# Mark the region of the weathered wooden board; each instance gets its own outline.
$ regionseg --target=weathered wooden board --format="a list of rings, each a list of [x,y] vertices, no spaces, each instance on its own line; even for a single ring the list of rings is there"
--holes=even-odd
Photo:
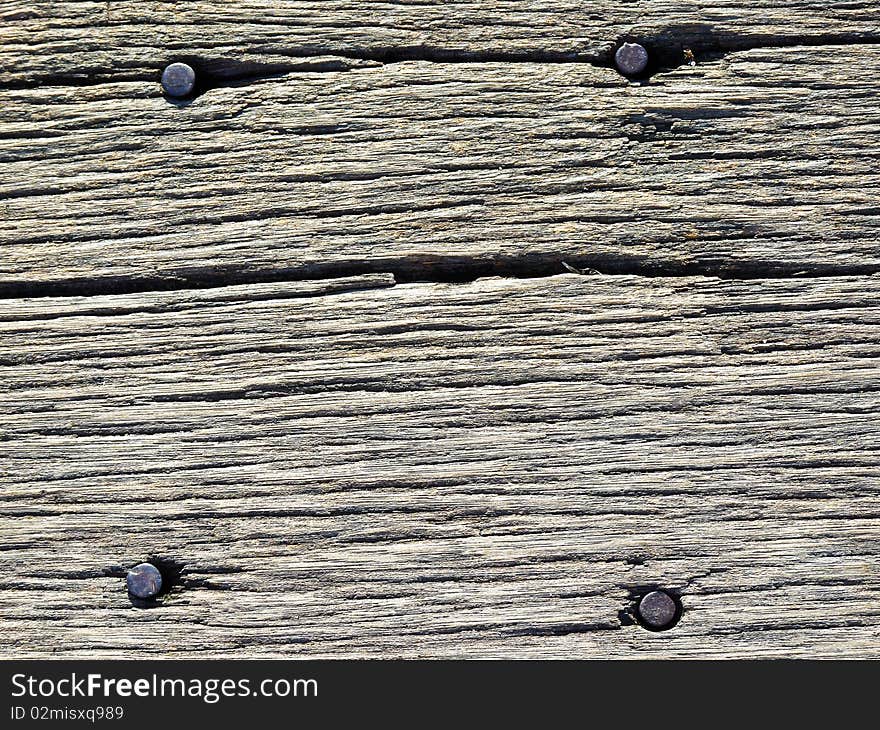
[[[880,279],[876,81],[880,67],[880,16],[875,3],[753,2],[476,2],[14,2],[0,8],[0,527],[0,656],[879,657]],[[132,606],[124,590],[124,569],[150,556],[181,573],[171,593],[152,611]],[[656,586],[680,595],[685,615],[670,632],[651,634],[632,622],[633,597]],[[632,86],[607,66],[624,36],[645,41],[655,61],[649,84]],[[158,71],[172,59],[192,62],[203,81],[196,99],[173,104],[159,94]],[[471,280],[486,273],[535,276],[559,273],[565,263],[585,269],[670,276],[565,276]],[[465,284],[400,284],[425,279],[471,281]]]
[[[154,83],[139,82],[5,91],[0,121],[0,292],[29,293],[42,285],[53,293],[87,285],[117,292],[126,287],[210,282],[243,283],[258,277],[339,275],[388,270],[410,279],[458,273],[560,273],[562,260],[611,272],[722,273],[750,276],[807,271],[814,274],[872,272],[880,269],[878,222],[880,113],[870,79],[880,74],[880,46],[865,46],[858,64],[839,63],[849,48],[835,47],[753,50],[656,77],[650,86],[630,86],[613,71],[580,64],[443,64],[412,62],[340,73],[300,73],[233,88],[216,88],[184,106],[169,104]]]
[[[880,17],[876,2],[818,3],[813,0],[735,0],[710,3],[685,0],[634,2],[627,0],[562,0],[552,3],[535,3],[528,0],[474,0],[410,2],[363,0],[235,0],[231,2],[144,2],[137,0],[107,2],[6,0],[0,12],[0,83],[52,83],[62,80],[93,81],[97,78],[143,78],[154,76],[165,62],[184,55],[227,75],[252,70],[253,63],[283,71],[296,63],[291,57],[332,54],[374,59],[427,58],[454,60],[494,57],[515,59],[605,61],[620,38],[630,34],[680,55],[683,46],[709,50],[813,42],[880,40]]]
[[[567,277],[489,280],[463,285],[390,285],[388,277],[64,299],[5,300],[0,308],[0,656],[503,656],[507,657],[880,656],[880,481],[880,277],[724,282],[707,278]],[[153,611],[131,607],[124,588],[123,569],[153,554],[183,565],[182,583]],[[677,628],[656,635],[631,624],[625,612],[645,585],[680,591],[685,611]]]

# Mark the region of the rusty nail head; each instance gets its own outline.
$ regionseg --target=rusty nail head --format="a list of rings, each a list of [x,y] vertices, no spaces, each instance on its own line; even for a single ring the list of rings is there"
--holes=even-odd
[[[160,571],[153,565],[149,563],[143,563],[136,566],[129,571],[127,577],[127,585],[129,593],[134,596],[141,599],[149,599],[154,597],[161,591],[162,585],[162,577]]]
[[[166,67],[162,74],[161,83],[164,90],[169,96],[177,98],[182,98],[190,95],[195,87],[195,71],[187,64],[178,62],[173,63]]]
[[[638,611],[641,618],[649,627],[656,629],[662,629],[670,626],[676,619],[678,608],[673,598],[663,591],[653,591],[644,596],[638,604]]]
[[[617,67],[621,73],[627,76],[636,76],[644,72],[647,67],[649,58],[648,53],[644,46],[636,43],[624,43],[617,51],[615,55],[615,60]]]

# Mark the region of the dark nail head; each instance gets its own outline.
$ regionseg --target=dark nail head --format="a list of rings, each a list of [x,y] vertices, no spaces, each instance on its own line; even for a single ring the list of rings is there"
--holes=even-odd
[[[661,629],[669,627],[675,621],[678,610],[676,602],[666,593],[662,591],[653,591],[642,598],[638,606],[638,612],[643,622],[650,627],[656,629]]]
[[[169,96],[177,98],[185,97],[191,94],[195,85],[195,73],[192,67],[184,63],[173,63],[166,67],[162,75],[161,81],[163,89]]]
[[[148,563],[144,563],[134,567],[128,572],[127,579],[127,584],[128,590],[131,595],[141,599],[147,599],[155,597],[161,590],[162,586],[162,577],[160,571],[153,565]]]
[[[629,76],[636,76],[644,72],[647,67],[649,58],[647,50],[642,45],[634,43],[624,43],[617,51],[615,55],[615,60],[617,67],[622,74]]]

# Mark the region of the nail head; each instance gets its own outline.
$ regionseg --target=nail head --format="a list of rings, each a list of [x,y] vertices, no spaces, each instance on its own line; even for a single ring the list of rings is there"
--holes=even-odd
[[[192,93],[195,86],[195,71],[187,63],[175,62],[166,67],[162,74],[161,83],[164,90],[168,95],[177,98],[185,97]]]
[[[678,611],[677,603],[665,591],[653,591],[644,596],[639,603],[638,610],[641,619],[651,628],[660,629],[668,627],[674,622]]]
[[[629,76],[635,76],[644,72],[647,67],[649,59],[648,53],[644,46],[636,43],[624,43],[617,51],[615,55],[615,60],[617,67],[622,74]]]
[[[136,566],[129,571],[127,577],[127,585],[129,593],[134,596],[141,599],[147,599],[155,597],[161,590],[162,586],[162,577],[160,571],[153,565],[149,563],[143,563]]]

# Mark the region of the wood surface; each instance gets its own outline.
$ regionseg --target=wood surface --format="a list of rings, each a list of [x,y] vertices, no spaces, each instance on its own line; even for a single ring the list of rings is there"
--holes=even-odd
[[[876,2],[821,3],[810,0],[730,0],[710,3],[693,0],[564,0],[542,4],[527,0],[235,0],[231,2],[57,1],[6,0],[0,10],[0,83],[19,85],[65,82],[92,83],[98,80],[157,78],[164,64],[183,56],[226,78],[262,71],[287,71],[303,57],[330,55],[386,62],[407,59],[448,61],[485,60],[580,62],[607,64],[616,44],[623,38],[635,36],[669,59],[680,58],[684,46],[701,53],[761,46],[880,42],[880,24]]]
[[[97,656],[667,657],[878,656],[879,403],[880,277],[730,282],[709,279],[565,275],[531,280],[488,279],[469,284],[391,284],[386,276],[327,284],[270,284],[181,292],[6,301],[0,319],[4,389],[0,396],[3,453],[0,653],[20,655]],[[181,583],[153,611],[134,608],[124,590],[124,569],[153,555],[183,569]],[[652,585],[680,592],[685,614],[672,631],[653,634],[632,623],[632,597]]]
[[[228,2],[8,2],[0,8],[0,657],[880,658],[880,469],[880,270],[877,79],[880,75],[880,8],[877,3],[753,2],[410,2],[243,0]],[[657,587],[670,591],[683,605],[681,621],[668,632],[646,632],[632,618],[637,597]],[[151,608],[133,604],[125,592],[125,570],[148,558],[163,567],[172,589]],[[646,78],[630,83],[612,68],[611,54],[623,38],[645,42],[653,60]],[[170,101],[157,83],[163,66],[179,59],[193,64],[200,80],[194,99]]]
[[[781,274],[871,273],[880,270],[877,207],[880,191],[876,135],[880,120],[872,78],[880,76],[880,46],[864,46],[860,65],[842,64],[849,47],[753,50],[657,76],[647,86],[630,85],[614,71],[580,64],[444,64],[412,62],[346,72],[305,72],[208,92],[181,108],[168,102],[153,81],[7,90],[0,116],[0,292],[15,294],[124,290],[392,271],[400,280],[499,274],[562,274],[563,262],[613,273],[705,273],[748,277]]]

